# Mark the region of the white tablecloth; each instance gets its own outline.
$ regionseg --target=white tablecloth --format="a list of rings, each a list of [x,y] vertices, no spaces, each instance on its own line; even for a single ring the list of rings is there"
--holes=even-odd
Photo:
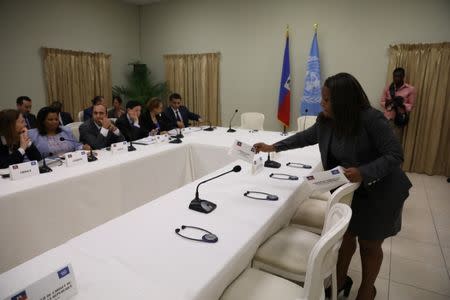
[[[250,175],[250,164],[239,162],[243,169],[241,173],[232,173],[206,184],[200,188],[200,196],[218,204],[218,208],[210,214],[203,214],[187,209],[194,194],[197,181],[186,185],[154,200],[148,195],[146,186],[139,191],[126,189],[124,183],[139,174],[143,176],[138,182],[153,182],[153,176],[162,173],[172,176],[183,172],[186,181],[211,173],[211,168],[216,169],[228,163],[226,167],[209,174],[204,179],[232,168],[236,163],[229,164],[233,159],[226,155],[227,150],[236,136],[249,143],[260,141],[273,142],[282,138],[278,133],[262,133],[250,134],[242,130],[232,137],[222,130],[213,134],[204,132],[194,133],[187,137],[183,145],[155,145],[155,147],[171,149],[170,158],[165,158],[164,154],[170,151],[159,151],[145,155],[141,153],[151,151],[153,145],[140,150],[142,157],[129,157],[129,161],[122,161],[120,165],[111,165],[108,170],[96,170],[90,171],[106,178],[117,177],[117,188],[122,198],[121,207],[111,208],[109,201],[97,202],[91,198],[95,204],[84,210],[78,207],[73,214],[88,211],[106,209],[111,214],[120,214],[142,204],[142,206],[73,239],[68,242],[5,273],[0,276],[0,299],[29,284],[67,262],[72,262],[79,286],[80,293],[74,299],[92,299],[101,294],[105,299],[111,284],[121,278],[121,289],[128,295],[143,295],[149,299],[217,299],[223,290],[246,266],[260,244],[290,219],[298,202],[307,196],[300,193],[300,181],[284,181],[268,178],[270,172],[280,172],[304,176],[312,170],[288,168],[284,165],[289,161],[299,161],[316,166],[320,165],[320,156],[315,146],[280,154],[278,161],[284,164],[279,170],[265,169],[258,175]],[[200,226],[210,230],[219,236],[218,244],[204,244],[181,239],[173,230],[183,224]],[[258,190],[277,194],[281,199],[275,202],[251,200],[242,195],[247,190]],[[180,162],[182,172],[173,163],[173,157],[184,157],[184,163]],[[104,266],[106,278],[96,278]],[[57,201],[70,197],[66,191]],[[74,227],[71,223],[62,221],[62,226]],[[91,174],[84,174],[82,178],[94,179]],[[157,160],[153,159],[153,155],[160,155]],[[112,299],[124,299],[117,295]],[[23,244],[35,242],[24,240]],[[74,232],[64,232],[69,236]],[[153,170],[152,165],[160,166]],[[119,169],[111,175],[115,168]],[[73,180],[81,176],[74,176]]]

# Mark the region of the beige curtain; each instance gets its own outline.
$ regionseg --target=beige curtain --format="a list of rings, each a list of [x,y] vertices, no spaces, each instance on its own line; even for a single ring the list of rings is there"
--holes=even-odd
[[[167,83],[171,92],[177,92],[182,96],[184,104],[192,111],[202,116],[203,120],[210,121],[213,125],[217,125],[221,124],[220,115],[219,88],[219,71],[220,53],[208,53],[206,54],[170,55],[165,55],[164,59]]]
[[[410,115],[410,122],[404,131],[403,142],[405,160],[403,166],[404,170],[412,172],[423,173],[430,175],[441,175],[450,176],[450,73],[450,42],[435,44],[403,44],[390,46],[389,51],[388,82],[392,82],[392,71],[397,67],[403,67],[406,72],[405,81],[413,85],[417,90],[417,97],[415,105]]]
[[[42,48],[45,80],[47,91],[47,104],[57,99],[62,101],[64,106],[64,110],[72,114],[74,121],[78,121],[77,117],[78,112],[86,108],[91,105],[91,101],[95,96],[100,95],[104,96],[108,104],[110,104],[112,93],[111,62],[111,55],[100,53],[91,53],[76,51],[46,48]]]

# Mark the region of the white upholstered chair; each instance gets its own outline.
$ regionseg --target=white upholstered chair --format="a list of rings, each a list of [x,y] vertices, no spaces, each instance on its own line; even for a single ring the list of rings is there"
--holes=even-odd
[[[80,138],[79,128],[82,123],[83,125],[83,122],[75,122],[65,125],[65,126],[71,129],[72,133],[76,139],[78,142]]]
[[[256,112],[249,112],[245,113],[242,113],[241,118],[241,125],[240,127],[244,129],[259,130],[263,130],[264,121],[265,117],[264,114]]]
[[[316,121],[317,116],[302,116],[298,118],[297,119],[298,130],[299,132],[304,130],[307,129],[313,125]]]

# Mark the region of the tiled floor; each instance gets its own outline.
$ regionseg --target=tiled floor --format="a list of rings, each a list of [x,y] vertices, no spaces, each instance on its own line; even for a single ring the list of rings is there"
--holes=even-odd
[[[446,178],[441,176],[431,176],[411,173],[407,175],[413,183],[409,198],[404,205],[402,230],[397,236],[386,240],[383,246],[384,260],[376,283],[377,295],[376,299],[385,300],[414,300],[418,299],[435,300],[450,300],[450,183],[447,183]],[[355,282],[349,299],[355,299],[361,278],[361,270],[359,252],[356,252],[350,267],[349,274]],[[341,295],[340,299],[346,299]]]

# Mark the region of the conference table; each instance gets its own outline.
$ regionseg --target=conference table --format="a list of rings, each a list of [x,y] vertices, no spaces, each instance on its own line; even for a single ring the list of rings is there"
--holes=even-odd
[[[224,290],[249,264],[259,245],[289,222],[299,203],[309,196],[302,192],[302,177],[321,169],[320,154],[316,145],[277,154],[276,160],[282,164],[280,169],[264,169],[253,175],[251,164],[228,155],[229,148],[236,139],[251,144],[260,141],[272,143],[283,138],[279,132],[256,132],[240,129],[235,133],[227,133],[225,128],[219,128],[213,132],[197,131],[186,132],[182,144],[135,145],[137,151],[114,155],[107,151],[98,152],[99,160],[80,167],[54,167],[54,172],[18,181],[0,181],[0,300],[69,263],[73,266],[79,292],[73,299],[127,299],[135,296],[147,299],[218,299]],[[216,203],[218,207],[208,215],[187,209],[199,182],[232,169],[236,165],[242,166],[242,172],[229,174],[200,186],[200,197]],[[182,225],[200,226],[219,236],[219,241],[213,245],[183,239],[174,233]],[[279,201],[262,201],[244,197],[244,192],[253,190],[279,195]],[[284,173],[300,176],[298,181],[280,180],[268,177],[272,173]],[[287,168],[286,162],[300,162],[312,165],[312,169]],[[198,238],[198,231],[183,230],[188,234]]]

